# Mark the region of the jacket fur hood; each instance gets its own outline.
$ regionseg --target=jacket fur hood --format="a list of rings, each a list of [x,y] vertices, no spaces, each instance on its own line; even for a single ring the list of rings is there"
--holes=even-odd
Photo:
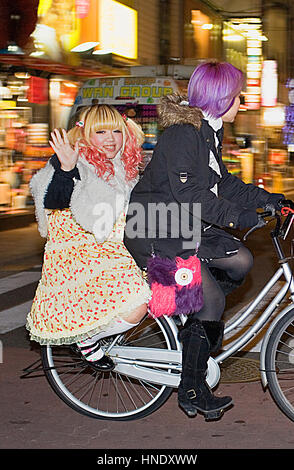
[[[181,101],[186,101],[189,99],[185,96],[181,95],[178,93],[172,93],[174,94],[167,95],[161,98],[159,104],[157,107],[160,125],[165,128],[177,124],[191,124],[199,130],[201,126],[202,122],[203,115],[200,109],[196,107],[191,107],[187,105],[180,105]]]

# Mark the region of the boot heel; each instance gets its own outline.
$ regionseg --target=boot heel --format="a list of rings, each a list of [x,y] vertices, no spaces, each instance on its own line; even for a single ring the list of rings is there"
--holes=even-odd
[[[188,402],[184,402],[178,401],[178,404],[181,409],[187,414],[187,416],[191,417],[195,417],[197,414],[197,409],[193,404]]]
[[[227,403],[224,402],[221,406],[223,407],[209,411],[200,410],[203,412],[206,421],[215,420],[216,420],[222,417],[225,411],[233,406],[233,400],[229,400],[231,401],[227,401]],[[228,399],[231,397],[227,397]]]
[[[208,412],[204,414],[205,420],[206,421],[218,420],[219,419],[223,416],[224,412],[224,411],[222,408],[221,410],[213,411]]]

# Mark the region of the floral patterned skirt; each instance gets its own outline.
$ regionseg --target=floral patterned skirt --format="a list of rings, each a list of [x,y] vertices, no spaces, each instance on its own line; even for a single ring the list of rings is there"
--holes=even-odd
[[[150,289],[140,270],[124,245],[121,237],[116,237],[119,228],[122,234],[124,220],[119,221],[120,227],[115,226],[111,235],[105,242],[98,244],[93,234],[85,231],[73,218],[70,209],[52,211],[49,217],[48,228],[48,238],[45,248],[42,272],[30,313],[28,314],[26,326],[30,333],[31,339],[42,344],[70,344],[90,337],[97,333],[110,327],[118,316],[126,319],[130,312],[150,299]]]

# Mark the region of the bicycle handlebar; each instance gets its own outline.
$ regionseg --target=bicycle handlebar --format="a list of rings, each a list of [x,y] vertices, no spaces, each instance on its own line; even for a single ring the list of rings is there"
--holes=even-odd
[[[294,202],[290,200],[284,200],[280,201],[280,214],[279,211],[276,211],[273,205],[269,204],[265,207],[266,210],[257,214],[258,216],[258,223],[254,226],[243,236],[244,242],[250,234],[256,230],[265,226],[269,221],[264,220],[267,217],[276,218],[277,223],[275,229],[275,235],[283,238],[284,239],[286,238],[294,219]],[[280,215],[287,217],[284,221],[281,227]]]

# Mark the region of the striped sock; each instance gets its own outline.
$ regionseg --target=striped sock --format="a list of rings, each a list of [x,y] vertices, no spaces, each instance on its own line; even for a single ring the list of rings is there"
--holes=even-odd
[[[96,361],[100,359],[104,356],[104,353],[100,346],[98,342],[94,341],[94,343],[91,337],[90,340],[80,341],[82,342],[77,343],[78,348],[79,347],[82,354],[88,361]]]

